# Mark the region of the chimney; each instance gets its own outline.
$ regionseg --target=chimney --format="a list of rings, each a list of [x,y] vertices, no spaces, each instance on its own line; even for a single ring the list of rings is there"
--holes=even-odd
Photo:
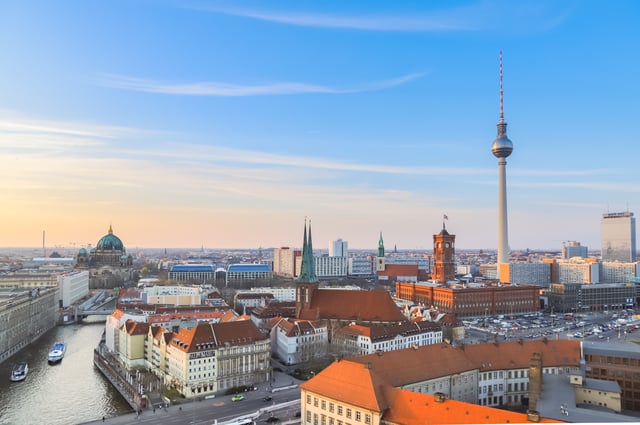
[[[444,403],[446,399],[446,397],[444,393],[440,392],[436,392],[435,394],[434,392],[434,401],[438,403]]]
[[[527,420],[530,422],[540,422],[540,415],[538,411],[534,410],[527,410]]]

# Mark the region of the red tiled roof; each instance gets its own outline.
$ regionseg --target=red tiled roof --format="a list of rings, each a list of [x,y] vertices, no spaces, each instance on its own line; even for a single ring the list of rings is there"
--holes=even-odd
[[[407,319],[393,301],[389,293],[384,290],[361,291],[357,290],[322,289],[313,292],[310,308],[302,311],[298,318],[308,320],[327,319],[348,320],[352,321],[405,322]]]
[[[250,320],[242,320],[224,323],[199,323],[194,327],[190,329],[183,328],[175,334],[170,344],[186,352],[194,352],[207,350],[227,345],[238,346],[252,344],[258,341],[267,339]]]
[[[418,264],[385,264],[385,271],[379,271],[377,274],[380,276],[418,276]]]
[[[453,346],[446,344],[437,344],[349,358],[351,361],[367,364],[380,376],[395,387],[451,375],[459,372],[477,369],[481,371],[506,369],[527,368],[534,352],[541,353],[544,367],[562,366],[579,367],[581,357],[579,341],[559,340],[550,340],[546,342],[535,340],[536,341],[510,342],[475,344],[463,346]]]
[[[144,335],[148,334],[149,330],[149,323],[143,322],[138,322],[128,319],[123,326],[126,332],[130,335]]]

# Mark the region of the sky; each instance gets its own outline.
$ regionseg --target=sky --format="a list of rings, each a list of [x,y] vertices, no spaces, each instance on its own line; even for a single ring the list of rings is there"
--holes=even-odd
[[[499,56],[503,55],[504,116],[514,149],[507,162],[509,244],[512,249],[559,249],[564,241],[577,241],[593,250],[600,249],[600,220],[604,212],[640,212],[637,164],[640,156],[640,1],[617,1],[324,1],[68,0],[59,2],[7,0],[0,4],[0,246],[41,246],[64,247],[95,245],[111,226],[127,247],[263,248],[284,246],[301,247],[305,219],[311,220],[314,248],[326,248],[331,240],[342,238],[354,249],[376,249],[381,231],[387,248],[428,250],[444,224],[460,249],[495,249],[497,245],[498,167],[491,150],[499,117]]]

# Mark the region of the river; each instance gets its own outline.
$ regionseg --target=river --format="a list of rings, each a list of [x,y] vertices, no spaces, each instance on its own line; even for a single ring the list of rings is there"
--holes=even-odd
[[[130,412],[131,408],[118,392],[93,365],[93,350],[100,340],[104,327],[104,318],[95,320],[78,325],[57,326],[45,334],[37,341],[24,349],[0,365],[0,424],[20,425],[37,424],[57,425],[76,424]],[[54,365],[48,365],[47,354],[52,344],[57,341],[67,342],[67,351],[61,363]],[[19,361],[27,361],[29,368],[28,376],[24,381],[15,383],[9,380],[13,364]]]

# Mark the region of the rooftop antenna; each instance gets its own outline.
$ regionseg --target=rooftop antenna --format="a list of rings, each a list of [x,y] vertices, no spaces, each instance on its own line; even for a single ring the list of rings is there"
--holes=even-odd
[[[499,59],[499,72],[500,94],[500,123],[504,123],[503,102],[503,73],[502,54],[502,50],[500,50]]]

